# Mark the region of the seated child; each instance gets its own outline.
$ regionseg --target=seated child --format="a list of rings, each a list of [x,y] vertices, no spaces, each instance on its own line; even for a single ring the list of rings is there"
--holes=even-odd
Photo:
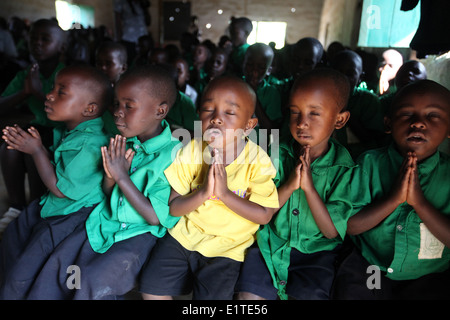
[[[427,72],[425,67],[420,61],[414,60],[409,60],[404,63],[399,69],[396,75],[395,80],[395,86],[397,90],[399,90],[408,84],[418,80],[422,80],[427,78]],[[391,104],[397,92],[393,92],[384,95],[380,97],[380,101],[382,109],[383,115],[387,114]]]
[[[244,17],[239,18],[233,18],[230,24],[229,28],[230,36],[232,44],[232,50],[230,54],[230,66],[232,73],[238,76],[243,76],[243,64],[245,56],[246,51],[250,45],[247,42],[248,37],[252,31],[253,27],[252,22],[248,18]]]
[[[96,68],[100,70],[106,75],[107,75],[111,83],[112,87],[114,87],[120,77],[127,69],[127,51],[125,46],[120,43],[111,41],[105,41],[99,45],[96,51],[96,61],[95,59]],[[115,126],[113,112],[114,114],[113,105],[110,105],[104,113],[103,118],[106,132],[113,136],[120,133]]]
[[[267,140],[271,130],[279,128],[282,119],[281,104],[281,99],[280,94],[276,87],[272,85],[268,82],[267,77],[270,73],[272,63],[274,55],[272,48],[265,44],[261,43],[256,43],[248,47],[245,55],[243,72],[244,70],[244,79],[252,88],[256,92],[257,100],[255,114],[258,119],[258,124],[255,130],[259,135],[259,129],[264,129],[268,130],[267,135]]]
[[[346,149],[330,137],[334,130],[344,127],[350,115],[345,109],[350,90],[349,82],[344,75],[331,69],[317,69],[305,74],[296,80],[293,86],[289,103],[290,113],[290,129],[293,139],[288,143],[280,145],[278,174],[275,179],[279,194],[280,210],[269,223],[260,229],[257,234],[257,247],[251,248],[246,257],[236,289],[239,299],[287,299],[288,297],[298,299],[329,299],[334,275],[334,267],[338,253],[346,232],[347,222],[352,208],[349,183],[353,172],[354,162]]]
[[[205,66],[206,70],[206,75],[200,80],[195,83],[194,87],[198,94],[200,99],[208,83],[215,78],[226,74],[228,66],[229,57],[225,50],[221,48],[216,48],[212,55],[211,59],[209,61]]]
[[[305,73],[315,69],[320,62],[322,58],[324,50],[320,41],[315,38],[310,37],[306,37],[301,39],[292,46],[290,54],[290,70],[291,76],[288,78],[281,81],[276,85],[280,93],[282,99],[281,103],[283,116],[283,122],[281,126],[280,136],[282,141],[289,141],[291,138],[291,134],[289,131],[290,111],[287,107],[292,85],[297,78]]]
[[[54,82],[55,74],[65,66],[59,61],[64,48],[65,34],[55,21],[44,19],[40,19],[33,23],[30,30],[28,44],[31,55],[36,62],[25,70],[19,72],[6,88],[0,99],[0,110],[2,114],[16,110],[25,102],[33,116],[30,124],[37,128],[44,144],[48,148],[53,144],[52,131],[56,124],[48,119],[44,110],[45,95],[51,90]],[[6,144],[2,144],[0,153],[3,176],[10,204],[10,208],[0,221],[0,232],[3,232],[10,221],[17,217],[30,201],[38,198],[44,194],[46,189],[40,178],[32,160],[28,155],[13,149],[6,149]],[[30,193],[29,202],[26,198],[25,185],[25,174],[28,174],[29,189]]]
[[[169,123],[171,129],[174,136],[178,136],[177,135],[176,129],[182,129],[182,134],[184,137],[184,133],[190,135],[185,142],[189,141],[194,131],[195,123],[198,119],[198,114],[195,106],[193,102],[186,94],[179,90],[177,90],[176,100],[166,116],[165,120]],[[166,70],[172,78],[175,85],[177,84],[178,78],[178,72],[176,67],[172,64],[162,64],[158,66]]]
[[[353,236],[355,248],[341,265],[337,274],[335,297],[339,299],[449,299],[450,272],[449,268],[450,254],[450,205],[448,198],[450,187],[448,180],[450,169],[450,157],[438,151],[439,144],[450,135],[450,91],[432,80],[420,80],[402,88],[397,94],[392,104],[392,108],[385,119],[387,130],[392,136],[393,143],[383,148],[369,151],[360,156],[352,188],[354,192],[354,214],[348,221],[348,233]]]
[[[177,86],[178,90],[185,94],[185,95],[191,99],[194,105],[196,105],[197,101],[198,94],[196,90],[189,84],[190,77],[189,68],[188,64],[186,60],[182,58],[177,58],[175,61],[175,68],[176,66],[178,76],[177,77]]]
[[[395,85],[395,80],[396,74],[403,63],[403,57],[401,53],[394,49],[389,49],[384,51],[382,55],[383,60],[379,69],[379,81],[377,93],[380,96],[398,91]]]
[[[3,299],[20,299],[24,298],[35,276],[51,251],[82,221],[104,197],[102,189],[103,174],[101,168],[101,155],[100,148],[109,142],[104,130],[101,115],[112,99],[112,90],[106,77],[91,66],[70,66],[59,71],[56,76],[54,88],[47,96],[45,111],[50,120],[59,121],[64,124],[54,129],[54,143],[51,149],[53,154],[52,158],[43,145],[38,131],[32,126],[26,132],[17,126],[7,127],[3,130],[3,137],[8,147],[30,155],[34,161],[42,180],[49,190],[41,199],[34,200],[6,229],[1,246],[2,285],[0,292]]]
[[[133,67],[137,67],[148,64],[148,57],[154,46],[154,42],[151,34],[145,34],[147,35],[143,35],[138,38],[137,49],[137,54],[130,67],[133,68]]]
[[[278,205],[278,198],[273,179],[275,171],[269,157],[262,149],[246,137],[256,124],[257,119],[253,117],[256,98],[254,92],[243,80],[233,77],[220,77],[213,80],[205,90],[200,110],[200,117],[202,124],[203,139],[196,137],[179,151],[174,162],[165,172],[172,188],[169,205],[171,216],[181,216],[180,221],[171,229],[165,237],[159,240],[141,276],[140,289],[145,299],[169,299],[173,296],[189,294],[193,289],[193,299],[232,299],[235,285],[246,250],[254,241],[254,235],[260,224],[268,223]]]
[[[154,66],[141,66],[123,74],[115,88],[117,103],[114,114],[117,127],[121,134],[110,140],[109,147],[101,148],[105,172],[103,187],[107,196],[91,213],[85,223],[75,230],[55,249],[42,268],[28,295],[28,299],[113,299],[130,291],[136,283],[138,274],[157,240],[165,234],[167,229],[173,227],[179,218],[170,216],[168,203],[171,189],[163,171],[170,165],[180,143],[172,138],[169,126],[164,119],[168,111],[175,101],[177,91],[173,80],[164,69]],[[67,286],[68,277],[67,268],[74,265],[78,266],[81,273],[79,287]]]
[[[332,67],[348,77],[351,87],[351,92],[348,103],[347,110],[352,114],[346,126],[343,130],[336,131],[336,139],[347,148],[354,159],[364,151],[385,145],[386,137],[384,132],[383,113],[378,96],[367,90],[358,88],[363,72],[363,62],[360,56],[356,52],[349,50],[344,50],[337,53],[331,63]]]
[[[96,67],[108,76],[113,87],[116,84],[120,77],[127,69],[127,52],[125,46],[120,43],[111,41],[105,41],[98,46],[96,50],[95,63]]]
[[[169,55],[167,50],[165,50],[165,48],[158,47],[153,49],[152,49],[148,58],[148,60],[149,64],[154,65],[166,64],[169,63]]]
[[[192,64],[189,69],[190,73],[191,83],[194,84],[198,81],[201,81],[206,75],[206,66],[211,58],[212,54],[211,50],[210,50],[206,44],[196,44],[193,54]]]

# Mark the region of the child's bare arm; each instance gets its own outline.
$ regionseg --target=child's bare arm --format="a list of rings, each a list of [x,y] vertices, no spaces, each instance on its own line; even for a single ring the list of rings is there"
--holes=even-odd
[[[220,163],[214,163],[214,195],[218,196],[221,201],[230,209],[237,214],[255,223],[263,225],[268,223],[271,219],[273,215],[279,208],[267,208],[243,198],[240,197],[227,188],[227,174],[224,165]]]
[[[47,151],[42,144],[41,138],[38,132],[34,127],[29,127],[28,132],[26,132],[16,125],[13,127],[6,127],[3,132],[3,138],[8,145],[8,149],[14,149],[31,155],[35,164],[42,181],[47,188],[57,197],[63,198],[66,196],[57,188],[57,178],[54,166],[51,162]]]
[[[213,194],[214,186],[214,167],[215,166],[211,165],[208,170],[206,179],[204,184],[199,189],[195,191],[185,195],[181,195],[172,189],[169,201],[170,211],[171,216],[179,217],[185,215],[195,210],[207,200]]]
[[[303,153],[300,157],[301,165],[300,179],[300,183],[301,187],[305,194],[307,202],[312,214],[315,221],[320,230],[325,237],[330,239],[335,238],[339,234],[333,222],[326,206],[322,199],[320,197],[313,183],[311,171],[310,166],[310,147],[306,146]]]
[[[417,167],[417,157],[413,154],[412,167],[412,171],[410,177],[406,202],[412,206],[418,215],[431,233],[438,239],[448,247],[450,247],[450,219],[435,208],[425,197],[420,186]]]
[[[126,157],[126,138],[120,136],[116,136],[112,149],[111,149],[104,153],[106,166],[109,173],[124,195],[136,211],[151,225],[159,225],[159,220],[150,201],[145,197],[132,181],[128,173],[130,162]]]
[[[39,68],[37,64],[34,64],[30,69],[30,71],[25,80],[23,89],[9,96],[0,97],[0,114],[4,114],[16,106],[20,104],[26,100],[29,96],[33,95],[37,98],[43,102],[46,100],[45,94],[42,91],[42,85],[39,78]]]
[[[115,182],[109,171],[108,166],[107,160],[106,159],[108,150],[109,149],[105,146],[101,148],[103,167],[105,172],[102,186],[103,190],[103,191],[106,195],[110,195],[115,184]],[[128,149],[125,154],[125,158],[126,158],[130,166],[135,153],[132,149]],[[116,139],[112,138],[110,140],[109,150],[113,150],[113,148],[115,148]]]
[[[388,216],[401,204],[406,201],[407,197],[408,183],[410,178],[412,167],[411,169],[412,159],[409,155],[405,159],[400,167],[399,174],[396,181],[392,187],[390,192],[378,200],[371,203],[349,219],[347,225],[347,233],[351,235],[356,235],[369,230],[376,226]]]
[[[257,224],[263,225],[268,223],[271,219],[273,215],[279,208],[267,208],[250,201],[246,199],[240,197],[229,190],[223,194],[219,197],[225,205],[238,215]]]

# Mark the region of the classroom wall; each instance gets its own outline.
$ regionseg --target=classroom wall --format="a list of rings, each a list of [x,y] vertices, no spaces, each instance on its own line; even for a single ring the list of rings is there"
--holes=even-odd
[[[221,0],[190,0],[191,4],[191,15],[196,15],[199,19],[199,26],[202,33],[202,38],[218,42],[219,38],[224,34],[231,16],[240,17],[245,16],[252,20],[261,21],[283,21],[287,22],[286,39],[287,43],[293,43],[306,36],[317,37],[319,30],[321,13],[324,0],[305,0],[301,1],[289,0],[229,0],[225,1]],[[151,0],[151,10],[153,22],[151,29],[155,39],[158,39],[160,21],[158,15],[159,10],[162,5],[163,0]],[[224,12],[220,16],[217,12],[219,8]],[[205,27],[209,22],[212,26],[209,30]],[[290,11],[295,7],[295,12]]]
[[[22,0],[6,1],[0,1],[0,15],[5,18],[8,19],[13,16],[17,16],[23,19],[26,19],[31,22],[41,18],[47,18],[56,17],[55,4],[55,0]],[[95,11],[95,16],[96,26],[105,25],[109,28],[113,28],[114,24],[113,7],[113,0],[70,0],[69,2],[75,4],[88,5],[94,7]]]
[[[287,43],[293,43],[305,36],[317,37],[319,33],[320,22],[324,0],[226,0],[191,0],[191,15],[199,16],[199,25],[203,35],[203,39],[210,39],[215,42],[224,34],[231,16],[246,16],[252,20],[265,21],[284,21],[288,24],[286,39]],[[40,18],[56,16],[54,4],[54,0],[17,0],[13,1],[0,1],[0,14],[7,19],[14,15],[33,21]],[[93,6],[95,10],[96,26],[105,25],[112,30],[114,29],[113,0],[70,0],[74,4],[83,4]],[[150,12],[152,19],[152,23],[149,29],[155,40],[159,42],[159,37],[163,0],[151,0]],[[211,29],[204,28],[207,23],[211,23]],[[218,9],[224,10],[222,16],[217,13]],[[291,12],[291,8],[295,8],[295,12]]]

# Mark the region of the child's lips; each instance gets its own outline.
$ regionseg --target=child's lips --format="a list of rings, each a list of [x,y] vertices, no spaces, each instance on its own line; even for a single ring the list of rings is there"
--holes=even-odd
[[[208,128],[205,132],[205,134],[204,135],[208,137],[212,137],[221,136],[222,134],[221,130],[217,128]]]
[[[297,137],[301,139],[311,139],[311,136],[308,134],[301,132],[297,132]]]
[[[407,137],[407,141],[414,143],[422,143],[427,141],[424,134],[423,133],[419,133],[415,132],[416,133],[412,133]]]
[[[46,113],[53,111],[52,110],[51,106],[50,106],[48,101],[45,101],[44,104],[45,107],[44,110]]]
[[[117,128],[117,129],[121,129],[122,127],[122,129],[126,128],[126,125],[123,123],[118,123],[116,122],[115,124]]]

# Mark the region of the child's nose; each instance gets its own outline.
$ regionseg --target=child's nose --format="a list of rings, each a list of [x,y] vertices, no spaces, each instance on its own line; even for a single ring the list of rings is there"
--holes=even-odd
[[[118,107],[115,107],[113,115],[116,117],[123,117],[124,114],[122,108],[120,106],[116,106]]]
[[[411,126],[411,127],[415,128],[419,128],[422,129],[426,127],[425,122],[420,119],[416,118],[418,119],[415,119],[415,121],[412,121]]]
[[[297,127],[299,128],[303,128],[308,126],[308,124],[306,120],[306,117],[300,116],[298,116],[297,121]]]
[[[219,114],[214,114],[212,117],[210,122],[213,124],[222,124],[222,120],[221,119],[218,115]]]

